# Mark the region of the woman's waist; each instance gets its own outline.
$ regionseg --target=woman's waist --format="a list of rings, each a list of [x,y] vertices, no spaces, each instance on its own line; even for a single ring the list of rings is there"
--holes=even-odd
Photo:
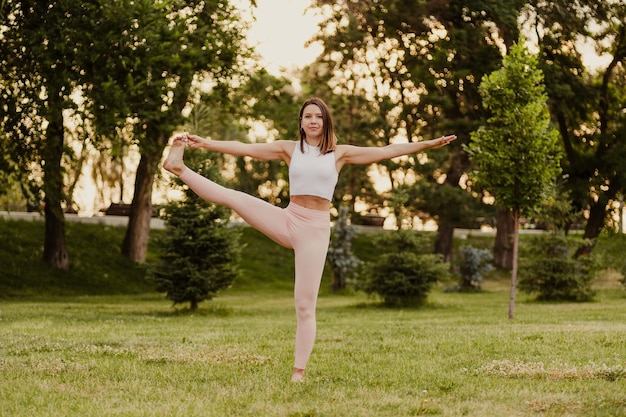
[[[295,204],[302,207],[309,209],[328,212],[330,208],[330,201],[322,197],[315,196],[311,195],[290,195],[290,201]]]

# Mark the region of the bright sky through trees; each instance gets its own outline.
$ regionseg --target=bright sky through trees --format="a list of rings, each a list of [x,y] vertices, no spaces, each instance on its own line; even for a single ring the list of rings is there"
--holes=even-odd
[[[301,67],[312,62],[321,51],[321,47],[318,43],[305,48],[305,44],[318,30],[318,24],[322,18],[318,13],[312,10],[306,10],[309,4],[308,0],[257,0],[257,7],[253,12],[257,20],[250,25],[250,44],[256,46],[257,51],[263,58],[263,63],[267,70],[274,74],[278,74],[281,69],[289,69],[295,66]]]
[[[319,29],[317,24],[323,20],[318,11],[308,10],[309,0],[256,0],[257,6],[253,11],[256,21],[251,24],[249,34],[250,44],[256,46],[257,52],[263,57],[263,63],[267,70],[274,74],[278,75],[281,69],[289,69],[295,66],[302,67],[312,62],[321,52],[321,46],[317,43],[305,48],[305,44]],[[585,64],[591,67],[603,66],[607,64],[610,57],[597,57],[592,45],[584,45],[583,51]]]

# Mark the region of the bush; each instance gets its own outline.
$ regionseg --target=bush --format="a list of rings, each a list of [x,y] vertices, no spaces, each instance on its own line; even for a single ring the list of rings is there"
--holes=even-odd
[[[433,247],[433,238],[428,234],[411,230],[400,230],[396,231],[373,234],[371,238],[372,244],[376,249],[376,254],[379,256],[390,253],[405,253],[407,252],[419,254],[431,254]]]
[[[220,290],[228,288],[239,273],[238,265],[240,258],[241,249],[239,244],[240,230],[228,226],[228,219],[230,215],[230,209],[208,203],[200,198],[188,188],[184,188],[186,198],[182,201],[168,204],[165,209],[166,232],[161,240],[162,252],[159,256],[160,263],[150,266],[147,277],[155,282],[157,291],[166,292],[166,297],[176,304],[189,302],[191,311],[196,310],[199,302],[212,299]],[[198,172],[204,173],[208,176],[214,176],[215,168],[208,162],[199,164]]]
[[[330,243],[327,256],[327,260],[331,267],[333,272],[332,290],[337,291],[345,289],[348,283],[353,282],[357,275],[358,268],[361,262],[352,252],[352,243],[355,233],[355,228],[348,223],[348,206],[341,206],[339,209],[339,215],[332,230]]]
[[[591,301],[595,294],[591,287],[596,266],[592,257],[586,256],[575,259],[570,256],[574,249],[579,243],[574,239],[545,235],[534,237],[531,243],[528,259],[520,261],[519,278],[518,286],[521,291],[529,294],[536,293],[538,300],[553,301]]]
[[[424,302],[433,285],[438,281],[446,280],[449,276],[448,268],[439,255],[432,255],[432,240],[430,235],[410,230],[400,230],[395,232],[386,232],[371,236],[372,246],[376,248],[376,253],[368,255],[371,262],[363,263],[359,274],[363,279],[358,287],[370,295],[378,295],[387,306],[418,306]]]
[[[480,290],[483,280],[482,274],[490,271],[494,268],[491,263],[493,256],[491,250],[487,249],[482,249],[476,248],[470,245],[466,245],[461,247],[459,252],[460,256],[457,266],[457,274],[460,278],[459,283],[456,287],[445,289],[449,291],[463,291],[472,290],[470,291]]]
[[[363,287],[368,294],[375,294],[381,297],[384,303],[389,306],[420,306],[425,300],[432,287],[437,281],[446,279],[448,272],[447,267],[438,255],[419,255],[414,253],[407,252],[403,253],[390,253],[382,255],[379,259],[370,266],[370,277]]]

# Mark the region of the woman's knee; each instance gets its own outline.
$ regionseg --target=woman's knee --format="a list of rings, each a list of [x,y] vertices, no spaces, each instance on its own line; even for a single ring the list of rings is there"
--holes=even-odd
[[[316,305],[315,300],[296,300],[295,305],[296,313],[298,320],[305,320],[310,319],[315,317],[315,313]]]

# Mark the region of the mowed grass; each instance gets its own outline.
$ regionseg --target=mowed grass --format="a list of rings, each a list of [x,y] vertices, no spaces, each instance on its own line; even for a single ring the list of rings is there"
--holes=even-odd
[[[418,309],[387,309],[360,293],[333,295],[328,290],[330,271],[326,270],[318,306],[318,336],[303,385],[289,382],[293,358],[295,317],[291,295],[293,268],[289,253],[253,231],[245,230],[242,278],[212,301],[203,303],[197,313],[173,308],[163,295],[150,292],[150,285],[143,281],[142,268],[117,258],[123,230],[69,225],[73,265],[65,274],[51,273],[37,262],[41,253],[31,254],[41,243],[28,230],[40,231],[40,226],[0,223],[11,234],[11,244],[0,245],[1,285],[7,291],[0,301],[0,416],[402,416],[626,416],[626,292],[615,271],[600,271],[595,286],[599,293],[591,303],[540,303],[519,292],[515,320],[507,319],[509,271],[494,271],[488,278],[481,293],[444,293],[445,282],[432,289],[426,305]],[[622,262],[623,236],[601,241],[596,249],[608,265]],[[361,234],[354,247],[364,259],[375,255],[376,251]],[[488,248],[492,240],[482,237],[470,243]]]
[[[481,294],[457,294],[434,290],[427,305],[419,309],[385,309],[361,295],[320,297],[317,340],[304,384],[289,383],[293,355],[294,317],[291,297],[285,292],[226,294],[207,304],[197,314],[173,310],[159,295],[83,297],[32,301],[2,301],[0,352],[0,414],[6,416],[408,416],[429,415],[456,416],[626,416],[626,298],[618,290],[602,289],[594,303],[538,303],[519,297],[516,320],[506,319],[507,295],[503,285],[497,283]]]

